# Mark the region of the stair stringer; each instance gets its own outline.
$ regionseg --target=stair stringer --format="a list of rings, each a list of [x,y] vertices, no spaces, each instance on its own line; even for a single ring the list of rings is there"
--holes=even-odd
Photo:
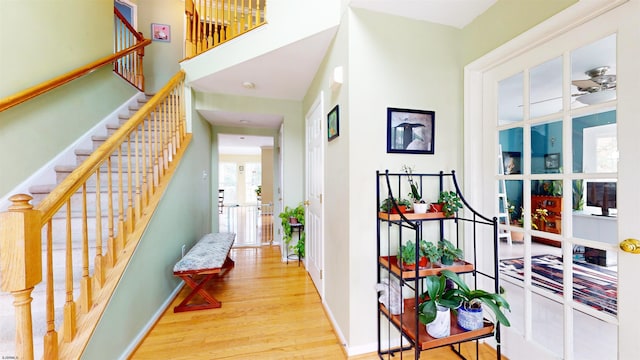
[[[0,199],[0,210],[5,211],[11,204],[9,199],[12,195],[21,193],[26,194],[30,193],[29,189],[34,186],[44,184],[51,184],[56,183],[56,175],[55,166],[62,164],[76,164],[76,159],[75,149],[92,148],[92,136],[107,136],[107,124],[115,123],[119,123],[119,116],[123,114],[129,114],[129,108],[133,107],[137,107],[138,100],[144,99],[145,94],[140,91],[128,100],[98,123],[92,128],[61,152],[53,158],[46,164],[1,198]]]

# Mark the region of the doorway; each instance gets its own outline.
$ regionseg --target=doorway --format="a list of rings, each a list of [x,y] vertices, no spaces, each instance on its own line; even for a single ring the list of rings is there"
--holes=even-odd
[[[490,57],[467,67],[467,86],[474,89],[471,96],[481,100],[465,121],[465,133],[482,133],[478,139],[465,138],[465,175],[482,181],[468,184],[493,213],[509,212],[511,220],[500,225],[502,230],[524,235],[522,241],[500,242],[500,279],[512,307],[512,328],[503,329],[503,348],[507,356],[522,359],[547,358],[580,359],[633,358],[637,352],[636,341],[629,335],[635,331],[629,322],[638,321],[640,316],[624,300],[638,297],[638,291],[623,284],[633,282],[633,273],[639,269],[632,257],[619,251],[618,243],[626,237],[640,236],[632,227],[640,212],[633,203],[639,196],[631,190],[639,169],[631,155],[637,151],[631,131],[638,131],[633,114],[638,107],[633,99],[639,94],[638,85],[632,80],[628,87],[616,86],[627,76],[638,77],[634,61],[640,48],[633,39],[638,36],[638,26],[632,23],[639,6],[637,2],[618,2],[595,8],[585,4],[578,4],[564,14],[566,22],[554,30],[551,23],[546,34],[538,29],[528,40],[526,34],[516,41],[521,48],[498,49]],[[506,183],[507,208],[500,207],[497,194],[502,182]],[[468,108],[473,109],[472,100],[466,99]],[[503,159],[510,159],[508,172]]]
[[[236,232],[235,247],[271,245],[274,241],[273,208],[274,151],[273,146],[273,137],[230,134],[218,134],[219,191],[218,208],[220,232]]]

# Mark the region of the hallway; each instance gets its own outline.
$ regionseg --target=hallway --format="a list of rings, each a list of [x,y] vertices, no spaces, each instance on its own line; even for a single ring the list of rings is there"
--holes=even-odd
[[[186,296],[186,289],[182,290],[130,359],[291,359],[295,358],[314,359],[347,359],[343,349],[324,311],[314,285],[303,267],[291,261],[288,265],[281,262],[279,246],[265,246],[256,248],[233,248],[231,254],[236,266],[229,273],[209,287],[216,298],[223,303],[222,308],[179,313],[174,313],[172,308]],[[430,360],[442,360],[459,358],[447,347],[430,350],[422,355]],[[495,352],[484,346],[480,346],[481,359],[495,359]],[[349,358],[351,359],[380,359],[374,352]],[[470,359],[474,359],[476,354],[470,355],[469,349],[475,350],[471,343],[463,352]],[[413,354],[408,352],[401,357],[397,353],[394,359],[413,358]]]
[[[322,359],[338,359],[345,358],[342,348],[324,312],[314,286],[303,267],[298,267],[295,263],[283,264],[280,260],[280,249],[276,245],[256,248],[234,248],[231,253],[236,265],[221,281],[217,281],[210,287],[215,297],[223,303],[222,308],[173,314],[173,307],[186,296],[184,288],[135,353],[132,359],[276,359],[291,358]]]

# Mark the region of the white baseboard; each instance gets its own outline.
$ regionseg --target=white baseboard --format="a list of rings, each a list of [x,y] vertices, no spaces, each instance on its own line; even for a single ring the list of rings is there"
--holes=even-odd
[[[119,114],[128,112],[129,107],[137,102],[137,99],[145,95],[141,92],[138,92],[128,100],[104,118],[98,123],[43,166],[24,181],[6,194],[0,200],[0,210],[5,210],[12,204],[8,199],[13,195],[22,193],[27,194],[32,186],[37,185],[56,184],[56,173],[54,169],[56,165],[71,164],[75,164],[76,160],[75,155],[75,150],[83,148],[93,148],[91,137],[95,135],[107,135],[106,125],[110,123],[117,123]]]
[[[158,309],[141,330],[136,337],[133,338],[129,345],[122,354],[119,358],[119,360],[125,360],[130,358],[130,357],[137,348],[140,342],[143,341],[146,336],[151,330],[161,316],[170,305],[177,295],[181,290],[185,284],[182,280],[178,285],[172,292],[165,301]]]

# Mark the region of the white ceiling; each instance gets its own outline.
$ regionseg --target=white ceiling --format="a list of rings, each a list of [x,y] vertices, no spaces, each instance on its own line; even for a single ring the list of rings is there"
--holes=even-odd
[[[302,100],[334,36],[336,29],[334,28],[275,50],[271,52],[194,81],[190,85],[196,90],[202,92],[254,97],[293,100]],[[370,10],[462,28],[492,5],[497,0],[351,0],[351,6]],[[198,111],[206,120],[215,125],[243,127],[257,127],[278,129],[283,117],[272,114],[238,113],[210,110],[204,111]],[[219,146],[233,148],[235,143],[227,144],[232,139],[222,138]],[[244,81],[255,84],[255,88],[247,88],[243,86]],[[247,138],[241,143],[249,143],[252,138]],[[251,144],[253,148],[260,146]]]

